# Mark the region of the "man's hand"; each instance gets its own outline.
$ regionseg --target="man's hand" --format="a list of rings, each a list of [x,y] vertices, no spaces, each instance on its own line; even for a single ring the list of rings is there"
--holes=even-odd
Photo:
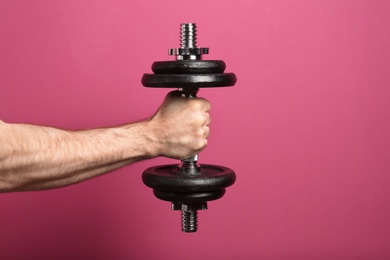
[[[154,134],[153,138],[155,143],[158,155],[172,158],[181,159],[187,158],[195,155],[207,147],[207,138],[210,132],[209,125],[211,121],[209,111],[211,107],[210,103],[206,100],[202,98],[186,98],[182,97],[179,91],[173,91],[168,94],[160,108],[156,113],[149,121],[151,128],[151,134]]]

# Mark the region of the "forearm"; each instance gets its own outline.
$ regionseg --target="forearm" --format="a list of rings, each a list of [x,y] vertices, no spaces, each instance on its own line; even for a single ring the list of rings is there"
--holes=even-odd
[[[147,122],[141,122],[114,128],[98,129],[79,131],[67,131],[54,128],[20,124],[6,124],[0,121],[0,192],[10,191],[50,189],[68,185],[92,178],[139,160],[155,157],[158,153],[153,145],[153,137],[147,135]]]
[[[179,159],[187,158],[195,155],[206,147],[209,133],[210,116],[208,112],[210,108],[209,102],[201,98],[195,99],[182,98],[180,92],[175,91],[168,94],[163,103],[155,115],[146,121],[110,128],[79,131],[67,131],[50,127],[45,127],[22,124],[6,124],[0,120],[0,192],[49,189],[65,186],[95,177],[136,161],[161,156]]]

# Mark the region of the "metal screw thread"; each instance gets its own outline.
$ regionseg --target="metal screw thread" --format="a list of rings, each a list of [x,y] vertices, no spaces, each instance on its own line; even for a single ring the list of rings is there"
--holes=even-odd
[[[192,210],[188,211],[182,210],[182,231],[185,232],[196,232],[197,230],[197,210]]]
[[[181,24],[181,33],[180,44],[181,48],[196,48],[196,24],[192,23],[183,23],[185,24]]]

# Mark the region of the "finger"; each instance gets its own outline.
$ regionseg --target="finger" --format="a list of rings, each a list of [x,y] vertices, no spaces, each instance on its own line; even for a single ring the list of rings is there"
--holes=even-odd
[[[205,139],[209,137],[210,133],[210,128],[208,126],[204,126],[204,133],[205,131],[204,137]]]
[[[208,114],[208,116],[204,125],[207,126],[209,126],[211,123],[211,115]]]
[[[207,99],[203,98],[198,98],[197,100],[201,102],[202,102],[202,107],[205,112],[209,112],[211,108],[211,104],[210,103]]]
[[[206,139],[204,139],[204,143],[203,148],[199,151],[201,152],[206,149],[206,148],[208,144],[208,140]]]

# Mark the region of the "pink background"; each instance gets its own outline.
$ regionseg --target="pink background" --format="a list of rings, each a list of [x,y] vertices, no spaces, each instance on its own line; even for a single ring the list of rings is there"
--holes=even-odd
[[[228,189],[225,197],[209,204],[209,210],[199,212],[199,231],[193,235],[180,232],[180,213],[170,210],[170,204],[157,199],[141,180],[141,173],[147,167],[173,161],[162,158],[135,164],[78,185],[51,191],[7,194],[0,194],[0,256],[2,260],[19,259],[390,259],[390,72],[390,2],[386,0],[346,1],[256,1],[185,1],[181,0],[159,1],[62,1],[43,0],[39,1],[0,1],[0,118],[5,121],[50,125],[67,129],[78,129],[115,125],[144,118],[156,111],[167,90],[144,89],[140,83],[142,73],[149,72],[153,60],[169,60],[166,49],[178,46],[178,27],[181,22],[196,22],[199,30],[198,46],[210,47],[209,59],[223,59],[227,65],[227,70],[237,73],[238,81],[236,87],[202,90],[199,94],[212,102],[212,131],[206,151],[201,154],[201,162],[219,164],[233,168],[238,176],[236,184]]]

